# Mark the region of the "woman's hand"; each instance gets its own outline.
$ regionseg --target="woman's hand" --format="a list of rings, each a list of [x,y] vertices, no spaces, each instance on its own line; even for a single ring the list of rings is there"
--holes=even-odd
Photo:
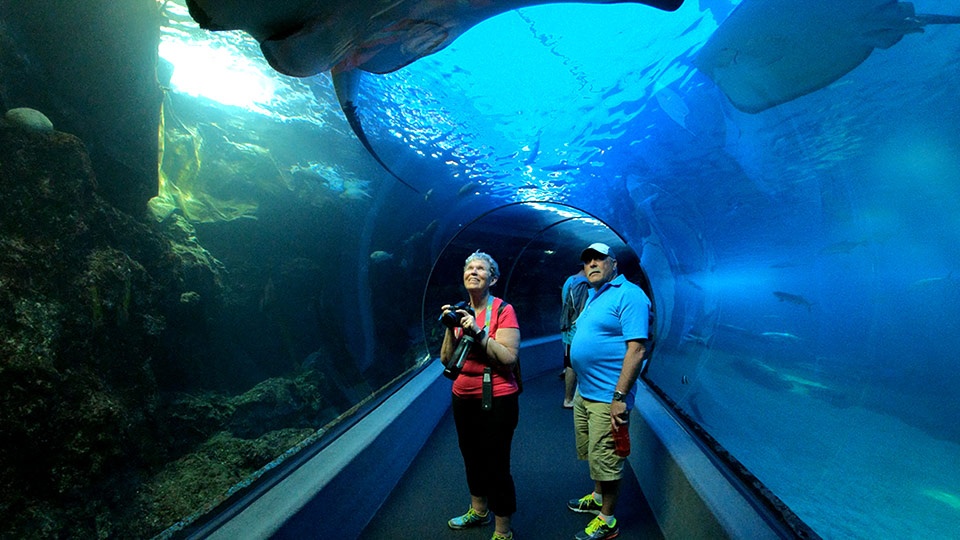
[[[449,304],[441,306],[441,313],[451,312],[455,313],[460,317],[459,324],[463,330],[465,335],[472,337],[476,337],[483,330],[476,323],[475,317],[465,310],[461,309],[453,310],[454,306]]]
[[[462,317],[460,321],[460,324],[463,329],[465,334],[475,338],[482,330],[476,323],[475,317],[465,310],[456,310]]]

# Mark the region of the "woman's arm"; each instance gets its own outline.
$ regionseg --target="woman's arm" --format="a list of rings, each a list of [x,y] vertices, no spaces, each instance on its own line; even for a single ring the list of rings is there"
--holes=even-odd
[[[445,364],[450,360],[456,348],[458,341],[454,335],[453,331],[449,328],[446,328],[440,354],[441,361]]]
[[[480,343],[481,349],[485,352],[486,356],[494,365],[511,366],[516,363],[518,356],[518,351],[520,343],[520,332],[518,328],[501,328],[492,336],[486,336]]]

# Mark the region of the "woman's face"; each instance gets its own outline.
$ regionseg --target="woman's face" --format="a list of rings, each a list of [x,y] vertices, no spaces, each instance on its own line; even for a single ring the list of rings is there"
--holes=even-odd
[[[479,259],[474,259],[467,264],[464,269],[463,280],[464,286],[468,292],[475,291],[484,291],[490,287],[496,280],[491,278],[489,263]]]

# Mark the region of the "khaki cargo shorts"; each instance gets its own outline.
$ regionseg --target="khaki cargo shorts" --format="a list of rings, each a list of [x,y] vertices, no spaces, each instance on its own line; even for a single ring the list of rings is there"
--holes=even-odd
[[[610,404],[601,402],[586,400],[577,392],[574,398],[573,405],[575,440],[578,459],[588,461],[591,479],[595,481],[609,481],[621,479],[625,459],[614,454],[615,444],[610,424]]]

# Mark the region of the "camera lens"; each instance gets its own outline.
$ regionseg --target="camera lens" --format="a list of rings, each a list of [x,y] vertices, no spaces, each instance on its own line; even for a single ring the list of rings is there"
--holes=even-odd
[[[452,329],[459,325],[459,321],[460,319],[458,315],[455,311],[446,311],[440,316],[438,320],[445,326]]]
[[[471,306],[465,301],[461,301],[451,305],[447,311],[444,311],[438,319],[438,321],[448,328],[453,329],[460,325],[461,315],[456,311],[463,310],[471,315],[475,314]]]

